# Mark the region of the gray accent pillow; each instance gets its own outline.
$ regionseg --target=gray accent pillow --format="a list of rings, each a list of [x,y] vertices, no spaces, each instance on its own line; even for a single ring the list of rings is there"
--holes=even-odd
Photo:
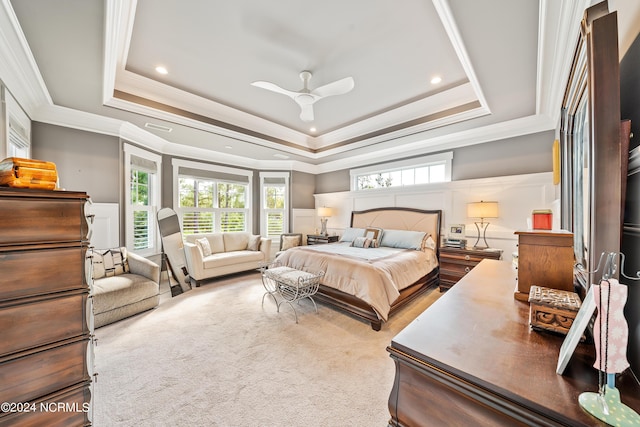
[[[385,229],[380,245],[381,246],[396,248],[422,250],[422,245],[426,234],[425,232],[404,230],[393,230]]]
[[[365,228],[357,228],[347,227],[340,240],[340,242],[351,242],[357,237],[364,237],[365,232]]]

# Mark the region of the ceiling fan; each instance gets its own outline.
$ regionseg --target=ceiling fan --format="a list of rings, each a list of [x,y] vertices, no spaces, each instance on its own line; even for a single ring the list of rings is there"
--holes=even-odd
[[[354,79],[351,77],[347,77],[311,90],[308,87],[309,80],[312,78],[312,72],[304,70],[300,73],[300,77],[303,82],[303,88],[297,92],[291,91],[284,89],[273,83],[265,81],[256,81],[251,83],[251,85],[258,87],[288,96],[294,100],[301,108],[300,119],[306,122],[314,121],[313,104],[319,100],[325,97],[344,94],[350,92],[354,87]]]

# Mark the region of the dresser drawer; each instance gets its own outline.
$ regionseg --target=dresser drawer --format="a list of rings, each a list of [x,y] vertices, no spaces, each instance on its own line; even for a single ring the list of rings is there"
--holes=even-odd
[[[0,331],[2,331],[2,338],[0,342],[0,357],[16,352],[33,348],[70,338],[76,337],[88,332],[85,313],[86,307],[88,291],[74,291],[63,296],[35,299],[17,300],[15,304],[0,306]]]
[[[89,339],[80,337],[75,341],[71,340],[66,344],[0,363],[0,402],[27,402],[50,394],[83,381],[89,381],[88,372],[86,366],[86,351]]]
[[[23,198],[1,197],[0,202],[0,241],[0,245],[12,244],[80,241],[86,238],[88,231],[88,225],[84,213],[85,199],[71,200],[64,200],[41,198]]]
[[[454,248],[449,248],[445,247],[440,250],[440,290],[448,289],[454,285],[457,281],[461,279],[484,259],[500,259],[503,251],[495,250],[487,251],[470,249]]]
[[[0,252],[0,270],[2,274],[0,278],[0,300],[6,300],[58,292],[76,289],[89,288],[84,282],[83,274],[85,247],[76,246],[50,249],[15,251]]]
[[[88,413],[90,396],[89,387],[86,383],[70,387],[59,392],[46,396],[45,398],[36,400],[30,408],[34,408],[35,411],[9,413],[5,414],[0,413],[0,427],[37,427],[41,426],[54,427],[61,427],[89,425]],[[58,405],[64,405],[65,410],[60,410]]]
[[[441,275],[446,274],[454,275],[459,278],[463,277],[466,274],[474,268],[477,263],[443,263],[441,266]]]

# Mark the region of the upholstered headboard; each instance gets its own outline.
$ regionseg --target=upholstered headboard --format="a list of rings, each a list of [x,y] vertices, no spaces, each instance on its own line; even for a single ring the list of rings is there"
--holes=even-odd
[[[440,229],[442,210],[423,210],[408,208],[376,208],[374,209],[359,211],[353,211],[351,215],[351,227],[365,228],[370,227],[375,227],[386,229],[421,231],[431,234],[439,250],[440,242]]]

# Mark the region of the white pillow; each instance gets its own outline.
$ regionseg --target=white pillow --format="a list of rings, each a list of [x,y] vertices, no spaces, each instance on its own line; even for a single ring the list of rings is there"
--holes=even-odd
[[[201,237],[203,238],[196,239],[196,244],[199,248],[204,258],[205,257],[210,256],[212,253],[211,247],[209,242],[207,238],[205,237]]]
[[[429,234],[427,235],[426,235],[422,245],[422,250],[427,249],[435,250],[436,248],[436,243],[430,234]]]
[[[342,242],[351,242],[357,237],[364,237],[365,232],[365,228],[357,228],[347,227],[340,240]]]
[[[393,230],[385,229],[380,245],[381,246],[396,248],[422,250],[422,243],[425,238],[426,232],[403,230]]]
[[[294,247],[300,246],[301,242],[301,236],[297,235],[293,235],[295,236],[282,236],[282,246],[281,250],[283,251]]]
[[[261,235],[251,235],[249,239],[249,243],[248,244],[247,249],[253,251],[258,251],[260,246]]]

